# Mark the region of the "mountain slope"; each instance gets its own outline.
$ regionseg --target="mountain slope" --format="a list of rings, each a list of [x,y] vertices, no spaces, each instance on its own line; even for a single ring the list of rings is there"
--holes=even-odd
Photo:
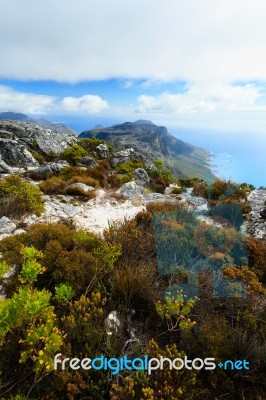
[[[46,129],[50,129],[60,134],[75,135],[76,135],[76,132],[67,126],[68,125],[58,123],[54,123],[46,119],[42,118],[38,119],[34,119],[26,115],[26,114],[10,112],[1,112],[0,115],[0,120],[7,120],[16,121],[27,122],[38,125]]]
[[[210,154],[207,150],[197,147],[178,139],[169,133],[166,127],[162,126],[158,126],[149,121],[139,120],[133,123],[128,121],[122,124],[118,124],[110,127],[90,130],[82,132],[78,138],[90,138],[95,137],[108,141],[118,149],[130,148],[131,147],[139,151],[149,160],[162,159],[165,163],[173,172],[178,177],[196,177],[209,181],[213,179],[213,175],[208,165],[208,159]]]

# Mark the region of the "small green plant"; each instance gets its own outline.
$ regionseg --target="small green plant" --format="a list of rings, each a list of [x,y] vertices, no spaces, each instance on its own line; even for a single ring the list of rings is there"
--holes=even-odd
[[[27,364],[30,359],[34,366],[33,368],[40,376],[48,371],[52,368],[54,355],[60,348],[63,343],[64,336],[61,331],[57,328],[54,311],[54,307],[50,305],[51,293],[45,289],[40,291],[35,289],[33,285],[38,275],[43,273],[43,266],[42,268],[37,259],[42,258],[42,253],[31,247],[23,247],[21,251],[23,262],[22,270],[19,280],[20,284],[16,291],[12,296],[1,301],[0,306],[0,350],[10,342],[10,332],[14,339],[18,342],[20,354],[18,363]]]
[[[145,166],[143,162],[139,160],[130,160],[126,163],[122,163],[122,164],[116,166],[116,169],[117,173],[122,174],[132,174],[132,178],[133,178],[133,174],[135,169],[140,168],[144,168],[145,170]]]
[[[43,254],[35,248],[33,247],[25,247],[23,246],[21,251],[23,259],[23,264],[21,272],[19,278],[20,283],[31,284],[37,280],[37,276],[45,271],[45,268],[41,266],[41,265],[38,261],[38,259],[42,258]]]
[[[170,331],[176,331],[179,329],[184,330],[188,330],[192,329],[196,322],[191,320],[188,315],[191,314],[192,309],[195,305],[197,299],[190,299],[186,302],[183,293],[173,294],[168,292],[164,302],[160,301],[156,302],[156,310],[158,314],[162,319],[166,321],[167,325],[167,329]]]
[[[78,164],[81,160],[81,159],[87,155],[87,151],[84,148],[77,144],[65,149],[59,156],[68,162],[69,162],[69,164],[74,166]]]
[[[74,297],[75,293],[71,286],[68,284],[63,284],[63,283],[58,286],[55,287],[55,298],[59,304],[64,304],[71,300]]]
[[[11,197],[15,198],[17,209],[18,214],[22,215],[28,212],[32,212],[39,216],[43,212],[44,208],[42,197],[42,193],[38,187],[22,179],[17,175],[10,175],[4,179],[0,181],[0,199],[3,199],[7,197]]]

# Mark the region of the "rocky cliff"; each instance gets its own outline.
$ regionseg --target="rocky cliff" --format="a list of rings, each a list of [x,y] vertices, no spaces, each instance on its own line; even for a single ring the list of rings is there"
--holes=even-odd
[[[60,134],[50,129],[45,129],[35,124],[27,122],[4,120],[0,120],[0,154],[1,158],[0,165],[0,172],[10,172],[9,168],[13,167],[18,168],[33,167],[38,166],[39,162],[35,159],[34,154],[47,155],[52,154],[58,154],[66,148],[71,146],[76,143],[77,140],[75,136],[71,136],[67,134]]]
[[[128,122],[105,128],[96,129],[85,131],[80,134],[79,138],[89,138],[96,137],[107,141],[113,145],[118,149],[122,150],[126,148],[131,148],[136,149],[143,154],[145,158],[151,161],[155,159],[161,159],[174,174],[179,177],[186,177],[193,176],[210,181],[214,178],[208,164],[208,159],[209,155],[208,151],[192,145],[178,139],[169,133],[166,127],[162,126],[158,126],[149,121],[139,120],[133,123]]]

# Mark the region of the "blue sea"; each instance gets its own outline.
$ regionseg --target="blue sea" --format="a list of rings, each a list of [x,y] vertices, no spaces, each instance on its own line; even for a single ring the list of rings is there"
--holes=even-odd
[[[243,183],[243,182],[250,183],[257,187],[266,186],[266,133],[235,132],[221,131],[214,131],[187,129],[179,128],[168,130],[173,134],[180,139],[190,143],[208,149],[213,155],[211,158],[211,169],[220,177],[226,179],[230,179],[236,182]]]

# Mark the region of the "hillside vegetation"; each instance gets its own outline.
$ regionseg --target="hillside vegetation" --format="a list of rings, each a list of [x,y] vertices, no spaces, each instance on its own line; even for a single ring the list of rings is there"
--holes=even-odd
[[[163,158],[146,158],[135,148],[121,149],[97,136],[96,138],[81,138],[54,154],[49,154],[36,147],[35,152],[40,155],[38,165],[1,176],[0,185],[0,221],[6,222],[0,244],[0,399],[25,400],[95,399],[128,400],[225,399],[232,400],[261,400],[265,398],[266,326],[265,322],[266,302],[266,241],[242,233],[252,217],[249,196],[256,191],[247,183],[240,184],[215,178],[210,183],[193,176],[176,176]],[[146,355],[152,358],[215,358],[216,364],[231,360],[245,360],[251,364],[249,369],[216,368],[212,370],[196,369],[170,370],[167,362],[163,370],[155,370],[150,374],[145,370],[88,369],[54,368],[54,356],[59,353],[62,360],[66,358],[142,358]],[[96,209],[99,192],[117,205],[140,203],[143,208],[133,218],[114,221],[100,234],[77,226],[71,218],[58,218],[57,222],[38,220],[55,199],[68,209],[88,204],[90,214]],[[190,272],[199,274],[198,294],[188,296],[183,289],[189,281]],[[230,296],[214,296],[214,277],[219,272]],[[11,233],[7,233],[7,225],[11,227]],[[28,152],[35,151],[29,145]]]

